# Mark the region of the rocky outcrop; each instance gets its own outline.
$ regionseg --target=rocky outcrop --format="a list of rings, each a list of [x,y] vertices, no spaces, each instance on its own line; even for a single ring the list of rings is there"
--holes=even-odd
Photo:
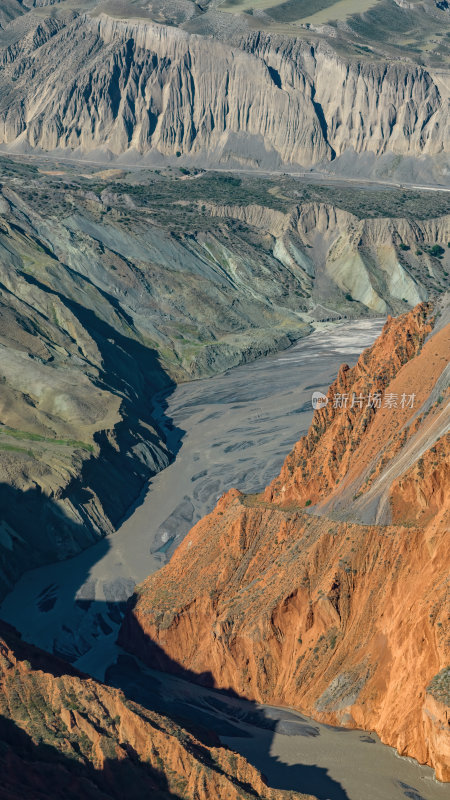
[[[368,523],[409,522],[425,522],[443,502],[435,485],[445,487],[448,475],[444,460],[435,459],[435,452],[441,453],[443,445],[434,444],[448,433],[448,415],[445,401],[448,384],[448,324],[442,327],[422,345],[432,325],[430,305],[420,305],[408,316],[387,321],[381,340],[364,352],[352,371],[342,367],[336,381],[329,390],[327,407],[316,410],[309,434],[298,443],[286,460],[280,475],[266,491],[265,496],[277,503],[296,502],[318,504],[321,513],[334,514]],[[427,464],[427,478],[423,468]]]
[[[299,41],[280,41],[258,33],[233,46],[174,28],[143,21],[123,21],[101,14],[96,18],[83,15],[58,18],[65,24],[56,32],[40,19],[40,29],[48,31],[37,47],[35,37],[8,47],[0,56],[2,67],[0,102],[0,143],[48,150],[71,149],[85,154],[98,149],[115,154],[134,153],[135,159],[149,152],[167,156],[183,155],[209,163],[234,163],[275,168],[283,164],[309,165],[333,159],[347,151],[358,153],[369,152],[379,156],[389,152],[404,156],[436,155],[445,151],[448,134],[445,89],[424,69],[398,65],[347,63],[325,45],[312,45]]]
[[[388,320],[378,341],[362,355],[353,370],[344,366],[330,392],[328,406],[315,411],[311,428],[286,461],[280,476],[263,495],[244,496],[235,489],[222,497],[213,513],[198,523],[186,537],[167,566],[138,587],[121,630],[121,644],[160,670],[188,672],[191,680],[205,681],[256,700],[293,706],[329,723],[376,730],[384,742],[436,768],[438,778],[448,780],[448,708],[441,671],[448,662],[448,550],[449,490],[448,381],[445,370],[449,354],[449,327],[441,313],[422,304],[404,317]],[[365,397],[361,409],[333,405],[333,392]],[[383,399],[367,407],[369,394]],[[380,505],[388,517],[379,525]],[[402,395],[415,400],[402,402]]]
[[[405,421],[413,414],[411,408],[401,408],[401,397],[391,390],[393,382],[405,365],[416,357],[432,327],[431,306],[419,305],[409,315],[387,320],[381,336],[372,347],[364,351],[352,370],[343,364],[336,380],[329,388],[327,406],[316,410],[308,435],[300,440],[286,460],[280,474],[263,495],[267,501],[283,504],[293,502],[303,505],[307,502],[314,504],[326,500],[336,486],[342,492],[342,479],[348,480],[349,473],[363,472],[363,453],[368,460],[369,441],[376,436],[376,444],[371,451],[372,457],[387,441],[383,442],[382,433],[389,430],[388,416],[393,430],[403,429]],[[440,375],[434,372],[429,383],[420,382],[414,399],[420,405]],[[393,394],[398,398],[391,409],[383,407],[377,408],[377,404],[383,405],[385,396]],[[427,348],[434,349],[435,341],[431,340]],[[438,362],[436,368],[442,372],[444,365]],[[445,341],[439,343],[445,353]]]
[[[67,665],[20,641],[12,628],[0,622],[0,760],[2,780],[1,795],[7,800],[54,798],[65,796],[94,800],[105,800],[125,797],[137,800],[146,797],[171,800],[181,797],[193,800],[241,800],[255,798],[275,800],[315,800],[296,793],[269,789],[258,772],[239,755],[221,746],[215,736],[203,730],[203,742],[168,718],[127,700],[122,691],[106,686],[78,673]]]
[[[300,40],[285,41],[282,37],[273,37],[258,32],[240,42],[243,49],[261,58],[279,74],[281,87],[300,84],[302,74],[309,78],[312,88],[311,99],[325,135],[334,155],[338,156],[348,149],[360,152],[369,151],[380,155],[388,151],[400,154],[437,153],[443,149],[441,135],[447,124],[445,107],[448,97],[442,97],[437,84],[426,70],[399,64],[346,62],[334,53],[330,45],[308,46]]]
[[[450,716],[450,668],[446,667],[432,679],[427,689],[423,707],[423,721],[426,737],[432,757],[436,764],[436,773],[439,780],[444,781],[450,781],[450,741],[448,732]]]
[[[389,306],[404,303],[413,306],[429,297],[429,291],[424,284],[424,259],[429,260],[429,250],[438,242],[446,243],[450,235],[450,219],[447,214],[437,219],[423,220],[391,219],[387,218],[361,219],[341,208],[322,203],[305,203],[288,213],[277,212],[255,205],[245,207],[209,205],[207,209],[211,215],[239,220],[270,233],[274,238],[273,253],[284,265],[302,275],[304,285],[319,302],[327,302],[335,292],[381,314],[387,313]],[[431,273],[446,286],[446,266],[437,259],[432,259]]]

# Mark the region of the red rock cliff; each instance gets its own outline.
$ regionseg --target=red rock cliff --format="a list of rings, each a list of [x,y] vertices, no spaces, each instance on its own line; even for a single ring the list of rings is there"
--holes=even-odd
[[[233,489],[221,499],[213,512],[196,525],[181,544],[168,565],[139,586],[119,637],[122,644],[155,667],[173,671],[189,669],[193,680],[202,680],[202,673],[211,673],[217,687],[230,687],[243,696],[260,701],[292,705],[326,722],[376,730],[384,742],[435,767],[439,779],[450,780],[448,713],[449,685],[437,698],[428,688],[448,663],[449,486],[448,389],[444,371],[449,359],[449,326],[433,329],[432,308],[424,303],[405,316],[387,322],[377,342],[363,353],[353,370],[343,366],[329,393],[328,407],[315,412],[311,428],[287,458],[280,476],[261,496],[245,496]],[[397,405],[334,409],[333,395],[397,396]],[[412,406],[400,399],[416,395]]]

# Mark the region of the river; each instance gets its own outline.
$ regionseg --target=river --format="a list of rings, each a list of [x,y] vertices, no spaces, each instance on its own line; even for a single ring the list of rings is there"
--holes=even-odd
[[[153,412],[177,456],[172,464],[153,479],[118,531],[74,558],[26,572],[2,603],[0,617],[17,627],[25,639],[74,663],[81,669],[101,679],[119,674],[121,686],[137,687],[142,700],[144,667],[139,666],[140,681],[128,678],[126,668],[116,666],[116,660],[126,658],[114,644],[126,601],[136,584],[163,565],[194,523],[212,509],[222,493],[234,486],[248,492],[261,490],[276,476],[287,453],[308,428],[312,415],[311,397],[314,390],[326,391],[343,361],[354,365],[360,352],[377,338],[384,321],[371,319],[324,326],[282,353],[227,371],[224,375],[178,386],[169,397],[160,397]],[[269,744],[275,755],[268,760],[274,784],[288,788],[303,788],[285,783],[305,780],[305,763],[317,769],[316,782],[334,769],[332,783],[323,780],[320,798],[360,800],[395,800],[407,797],[417,800],[440,800],[447,791],[434,781],[432,771],[406,759],[399,759],[392,750],[381,745],[375,736],[364,740],[362,732],[341,732],[304,719],[322,735],[286,734],[278,732],[288,712],[269,731],[260,724],[255,733],[233,739],[233,746],[265,770],[258,760]],[[382,787],[357,794],[351,776],[356,768],[352,753],[355,747],[365,779]],[[185,685],[170,678],[172,687]],[[191,688],[182,691],[201,696]],[[216,725],[221,714],[214,712]],[[200,714],[199,700],[196,704],[196,714]],[[286,765],[283,779],[280,767]]]

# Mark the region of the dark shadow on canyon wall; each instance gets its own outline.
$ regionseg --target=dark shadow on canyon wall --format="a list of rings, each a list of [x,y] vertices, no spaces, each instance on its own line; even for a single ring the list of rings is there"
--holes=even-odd
[[[115,427],[115,447],[108,446],[105,434],[97,434],[97,442],[104,450],[104,461],[109,472],[99,478],[97,459],[90,459],[85,464],[79,480],[68,488],[68,492],[76,500],[76,490],[95,484],[96,492],[113,524],[117,525],[130,506],[134,498],[129,494],[122,507],[118,508],[116,493],[123,496],[119,486],[124,485],[124,476],[129,480],[136,475],[141,488],[144,481],[157,471],[150,455],[144,453],[137,458],[129,448],[144,440],[153,452],[153,461],[157,459],[154,452],[158,445],[158,437],[151,433],[147,426],[154,427],[164,440],[164,432],[171,431],[171,456],[175,456],[180,446],[184,431],[175,428],[171,420],[164,415],[164,398],[176,388],[176,383],[161,366],[158,351],[143,343],[133,321],[120,305],[114,296],[97,287],[119,322],[131,332],[132,336],[126,336],[91,310],[70,297],[47,286],[31,275],[23,274],[23,279],[47,293],[55,296],[73,313],[89,336],[95,343],[101,355],[102,369],[97,383],[99,387],[109,390],[121,398],[121,414],[124,420]],[[154,402],[160,394],[162,403],[161,425],[157,423],[152,413]],[[74,273],[74,279],[85,283],[87,293],[92,282],[87,278]],[[73,272],[67,265],[67,272]]]
[[[320,800],[350,800],[342,785],[330,776],[327,769],[316,765],[302,764],[288,765],[270,753],[274,733],[312,738],[320,737],[320,729],[310,720],[290,711],[261,706],[240,696],[232,689],[215,689],[214,677],[210,672],[196,673],[182,666],[167,655],[158,644],[141,632],[136,652],[143,656],[143,662],[132,655],[121,654],[116,663],[107,669],[105,677],[106,682],[121,689],[128,698],[148,708],[152,708],[171,717],[198,738],[202,738],[209,729],[220,737],[230,737],[249,740],[254,739],[257,746],[253,748],[244,747],[242,754],[262,773],[269,787],[312,794]],[[171,697],[171,684],[166,675],[172,675],[181,680],[175,692]],[[133,629],[128,629],[125,622],[126,637],[128,641]],[[214,694],[202,692],[201,687],[214,690]],[[120,634],[119,643],[126,644],[125,637]],[[152,673],[146,672],[145,665],[151,665]],[[130,597],[129,608],[133,605],[134,599]]]
[[[200,742],[211,746],[219,744],[219,735],[257,741],[257,757],[248,759],[266,776],[269,786],[313,794],[320,800],[348,800],[346,792],[322,767],[298,764],[291,766],[281,763],[270,752],[274,733],[284,724],[298,735],[312,737],[320,735],[319,731],[310,721],[288,712],[283,712],[283,722],[270,716],[270,710],[261,709],[256,704],[239,697],[235,692],[216,692],[205,700],[200,686],[214,688],[214,677],[208,672],[200,676],[171,661],[156,643],[148,641],[145,660],[151,666],[182,678],[184,697],[174,696],[163,672],[151,673],[133,656],[123,652],[107,670],[104,682],[122,690],[126,698],[140,704],[145,708],[167,715],[191,732]],[[53,767],[48,769],[46,764],[62,764],[62,774],[73,767],[73,763],[61,755],[56,748],[32,745],[24,731],[13,732],[17,726],[9,720],[4,723],[9,735],[8,763],[15,764],[13,774],[19,773],[24,751],[33,765],[30,780],[42,780],[50,800],[64,796],[51,788],[58,785],[58,774],[53,778]],[[3,497],[9,497],[8,513],[15,510],[22,515],[21,520],[32,527],[37,539],[53,531],[61,537],[73,535],[72,523],[62,517],[60,508],[52,508],[52,500],[40,497],[36,491],[22,493],[3,488]],[[77,600],[74,587],[73,605],[81,616],[74,636],[82,625],[83,614],[89,614],[96,625],[92,640],[93,645],[109,641],[115,636],[126,609],[125,601],[98,602],[87,599]],[[76,668],[61,658],[61,650],[55,642],[51,661],[42,650],[19,641],[11,629],[1,623],[0,632],[12,636],[18,657],[29,661],[32,668],[49,671],[49,664],[54,675],[80,674]],[[131,800],[135,797],[128,790],[114,793],[127,780],[125,767],[109,765],[103,776],[88,765],[79,779],[95,785],[90,794],[85,791],[84,797],[100,798],[102,790],[107,797]],[[99,546],[104,553],[109,546],[107,536],[99,545],[87,549],[83,555],[84,573],[78,575],[75,584],[77,588],[85,583],[91,566],[99,556]],[[56,601],[49,586],[48,592],[26,600],[37,605],[40,613],[46,615]],[[155,780],[155,775],[142,767],[139,780],[146,782]],[[118,771],[116,781],[110,791],[104,783],[114,771]],[[0,567],[11,553],[0,548]],[[0,798],[15,798],[14,792],[2,796],[0,790]],[[161,788],[161,797],[174,797]],[[17,797],[27,796],[26,792],[16,792]],[[83,536],[84,530],[78,530],[76,535]],[[143,790],[135,798],[146,796]]]
[[[164,774],[155,769],[148,763],[141,760],[128,748],[128,758],[122,760],[111,758],[106,759],[103,769],[96,769],[89,763],[67,756],[58,749],[43,743],[37,743],[20,727],[10,719],[0,715],[0,799],[5,800],[62,800],[125,800],[140,800],[151,797],[155,800],[182,800],[182,796],[170,791]]]
[[[101,452],[84,459],[79,476],[73,478],[61,492],[58,499],[73,507],[73,519],[61,512],[60,508],[41,491],[38,484],[24,492],[6,483],[0,485],[0,520],[7,524],[16,535],[14,546],[5,554],[0,541],[0,598],[25,570],[73,555],[99,540],[102,534],[115,529],[142,502],[149,479],[174,458],[180,447],[185,432],[175,426],[166,413],[168,397],[177,386],[161,365],[157,351],[143,344],[131,320],[111,294],[101,291],[120,324],[130,330],[131,336],[125,335],[88,308],[25,273],[22,278],[50,296],[56,296],[75,316],[100,351],[102,365],[98,378],[94,381],[99,388],[107,390],[120,398],[121,421],[115,425],[112,437],[102,430],[93,437]],[[45,460],[38,464],[32,452],[33,442],[25,440],[25,447],[30,447],[28,459],[34,458],[35,464],[25,465],[31,476],[45,473]],[[77,276],[86,286],[89,291],[89,279]],[[82,524],[73,520],[78,516]]]
[[[58,504],[41,491],[38,486],[22,491],[6,483],[0,483],[0,523],[3,529],[3,536],[0,542],[0,599],[11,590],[15,582],[24,571],[62,559],[66,553],[67,558],[89,548],[92,555],[91,564],[109,549],[108,539],[99,537],[98,532],[94,534],[90,523],[82,524],[66,514]],[[89,490],[85,489],[86,500],[90,498]],[[80,586],[83,582],[85,573],[80,579]]]

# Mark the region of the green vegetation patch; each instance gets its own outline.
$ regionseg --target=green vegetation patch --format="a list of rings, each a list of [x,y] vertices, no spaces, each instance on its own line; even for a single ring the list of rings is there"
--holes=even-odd
[[[433,696],[437,700],[447,705],[450,705],[450,666],[444,668],[436,675],[433,678],[427,687],[427,692]]]
[[[276,22],[290,22],[296,20],[303,19],[313,15],[318,12],[330,7],[336,4],[336,0],[287,0],[285,2],[266,9],[266,13],[270,15]]]
[[[430,255],[434,256],[439,258],[439,257],[443,256],[445,252],[444,248],[439,245],[440,244],[436,244],[431,247],[430,247],[428,251]]]
[[[24,453],[31,457],[34,457],[34,454],[32,450],[23,448],[13,445],[6,443],[0,441],[0,451],[17,452]]]
[[[4,171],[8,173],[9,176],[12,176],[29,179],[31,177],[39,177],[38,168],[28,161],[12,159],[5,156],[0,156],[0,171]]]
[[[55,439],[38,434],[15,429],[0,425],[0,434],[6,435],[16,439],[23,440],[47,443],[61,446],[74,447],[72,448],[82,449],[91,452],[95,451],[93,445],[76,440],[68,439]],[[0,443],[1,449],[13,449],[20,450],[23,448],[15,448],[11,445],[9,446],[3,443]]]
[[[115,184],[115,191],[126,193],[148,206],[160,208],[165,205],[177,203],[181,200],[194,204],[199,201],[238,205],[261,204],[274,208],[280,209],[280,201],[267,191],[271,186],[270,181],[256,180],[247,180],[225,173],[208,172],[200,177],[190,180],[167,178],[140,184]]]

